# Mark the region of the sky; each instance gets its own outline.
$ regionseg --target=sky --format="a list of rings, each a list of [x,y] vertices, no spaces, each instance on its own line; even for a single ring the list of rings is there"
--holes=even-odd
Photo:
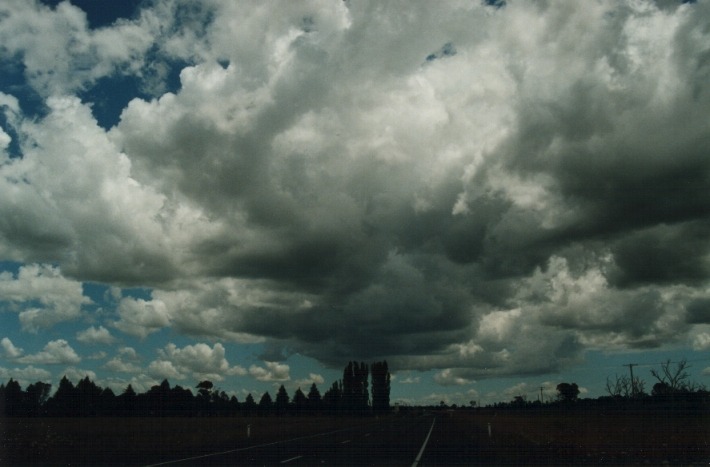
[[[710,1],[661,0],[599,1],[381,1],[85,0],[4,0],[0,5],[0,380],[58,382],[64,374],[75,382],[85,376],[119,393],[129,384],[141,392],[165,379],[191,389],[204,378],[243,401],[246,394],[316,385],[324,393],[349,361],[388,361],[393,376],[391,400],[409,404],[511,401],[516,396],[553,398],[558,382],[576,382],[586,398],[603,396],[606,379],[634,372],[652,386],[650,371],[664,361],[689,360],[693,381],[710,386]]]

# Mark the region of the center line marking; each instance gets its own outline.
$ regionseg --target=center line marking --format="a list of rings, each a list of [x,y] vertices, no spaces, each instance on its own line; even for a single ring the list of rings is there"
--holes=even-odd
[[[280,464],[285,464],[298,459],[302,458],[304,456],[300,455],[302,456],[297,456],[280,462]]]
[[[427,444],[428,442],[434,426],[436,419],[434,418],[433,422],[421,448],[413,464],[412,463],[412,467],[417,467],[418,463],[419,463],[424,452]]]
[[[353,440],[348,440],[341,442],[341,444],[345,444],[350,442]]]

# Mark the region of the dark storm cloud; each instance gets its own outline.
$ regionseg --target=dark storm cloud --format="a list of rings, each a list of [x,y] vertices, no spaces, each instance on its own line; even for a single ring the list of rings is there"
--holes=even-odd
[[[334,289],[329,297],[330,304],[285,311],[257,308],[241,315],[239,330],[258,335],[267,335],[279,339],[292,349],[314,355],[334,365],[351,355],[360,358],[371,358],[407,354],[424,354],[441,350],[452,340],[467,336],[471,322],[471,312],[467,305],[471,298],[464,289],[458,290],[444,279],[434,265],[423,266],[415,260],[398,255],[391,255],[374,276],[369,279],[367,285],[349,293]]]
[[[710,226],[704,221],[682,223],[678,225],[662,225],[630,233],[615,243],[612,249],[619,270],[616,276],[611,277],[612,281],[622,286],[643,283],[654,283],[658,284],[669,283],[700,284],[705,281],[710,273],[710,266],[705,258],[699,252],[708,251],[710,244]]]
[[[687,322],[691,324],[710,324],[710,298],[698,298],[700,299],[693,300],[686,306],[687,312]]]

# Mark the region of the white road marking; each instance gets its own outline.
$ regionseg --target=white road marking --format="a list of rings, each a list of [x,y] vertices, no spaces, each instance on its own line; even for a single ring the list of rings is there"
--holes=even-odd
[[[285,440],[281,440],[273,442],[250,446],[224,451],[178,459],[157,463],[146,466],[147,467],[153,467],[189,461],[204,458],[226,454],[236,452],[245,451],[253,449],[285,443],[292,441],[314,438],[331,434],[352,430],[358,427],[350,427],[348,428],[342,429],[298,437]]]
[[[298,459],[302,458],[304,456],[300,455],[302,456],[297,456],[280,462],[280,464],[285,464]]]
[[[341,444],[346,444],[351,442],[353,440],[346,440],[340,443]]]
[[[413,464],[412,463],[412,467],[416,467],[420,461],[425,449],[433,429],[436,419],[434,419],[431,426],[429,431],[417,456]]]

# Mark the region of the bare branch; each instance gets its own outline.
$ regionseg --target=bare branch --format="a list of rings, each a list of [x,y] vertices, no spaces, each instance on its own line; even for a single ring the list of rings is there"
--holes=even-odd
[[[651,371],[651,375],[660,383],[667,386],[670,391],[692,390],[696,385],[689,381],[690,375],[687,370],[691,367],[690,366],[685,359],[684,359],[676,363],[674,368],[670,359],[663,363],[662,362],[660,371],[653,369]]]

